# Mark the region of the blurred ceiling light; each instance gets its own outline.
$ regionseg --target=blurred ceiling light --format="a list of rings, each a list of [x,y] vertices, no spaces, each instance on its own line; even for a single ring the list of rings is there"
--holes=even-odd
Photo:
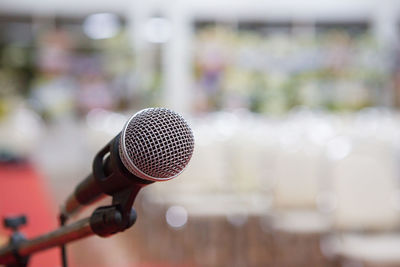
[[[99,13],[90,15],[84,20],[83,27],[85,33],[89,38],[94,39],[104,39],[114,37],[119,31],[121,27],[120,21],[117,15],[109,13]]]
[[[318,145],[322,145],[326,143],[326,141],[327,141],[333,137],[334,133],[334,131],[331,125],[330,125],[326,122],[322,121],[318,121],[311,125],[312,126],[308,128],[308,135],[312,142],[313,142]]]
[[[237,133],[241,126],[243,126],[243,125],[239,118],[235,114],[227,112],[220,112],[216,114],[216,115],[214,123],[214,130],[215,128],[217,134],[220,141],[224,141],[225,140]]]
[[[170,39],[171,35],[171,25],[170,21],[164,18],[156,17],[148,20],[145,26],[145,37],[148,42],[155,43],[165,43]]]
[[[343,159],[351,153],[352,147],[351,143],[349,139],[343,136],[338,136],[329,141],[327,145],[327,156],[332,160],[339,160]]]
[[[188,214],[185,208],[181,206],[171,206],[166,212],[166,220],[168,224],[169,225],[174,228],[179,228],[185,225],[188,219]]]
[[[247,214],[243,214],[237,213],[239,214],[228,214],[227,217],[228,222],[233,225],[237,227],[241,227],[246,223],[248,218]]]

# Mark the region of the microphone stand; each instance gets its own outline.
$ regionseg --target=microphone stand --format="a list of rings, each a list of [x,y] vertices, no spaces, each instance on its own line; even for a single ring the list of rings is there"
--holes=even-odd
[[[135,223],[137,216],[135,209],[132,206],[140,187],[138,186],[133,186],[125,190],[115,193],[112,197],[112,204],[108,206],[103,206],[96,209],[91,216],[77,221],[68,225],[65,225],[53,231],[35,238],[27,240],[18,230],[18,226],[24,224],[27,220],[16,217],[17,222],[16,226],[11,226],[14,232],[10,239],[9,244],[0,248],[0,265],[4,265],[7,267],[24,267],[28,266],[29,258],[31,254],[57,246],[62,246],[70,242],[78,240],[90,236],[95,235],[106,237],[125,230],[129,228]]]

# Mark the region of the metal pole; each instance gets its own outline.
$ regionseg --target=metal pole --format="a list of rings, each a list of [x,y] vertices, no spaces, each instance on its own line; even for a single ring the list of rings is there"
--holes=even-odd
[[[0,264],[11,264],[17,262],[16,254],[21,257],[28,256],[36,252],[65,244],[94,234],[93,230],[91,229],[90,222],[90,218],[85,218],[78,221],[65,226],[47,234],[23,242],[16,248],[10,245],[0,248]]]

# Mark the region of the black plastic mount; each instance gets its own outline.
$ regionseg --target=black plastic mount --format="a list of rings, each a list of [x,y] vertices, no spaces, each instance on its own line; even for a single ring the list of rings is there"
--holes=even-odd
[[[132,207],[135,199],[141,188],[154,182],[138,178],[127,170],[123,164],[119,154],[119,147],[120,133],[104,147],[95,157],[93,163],[93,178],[100,191],[112,196],[112,205],[98,208],[93,212],[90,221],[91,229],[98,235],[104,237],[111,235],[117,232],[121,232],[129,228],[135,223],[137,216],[136,212]]]
[[[13,253],[15,257],[16,261],[16,263],[15,264],[7,265],[7,267],[25,267],[28,265],[29,257],[21,257],[18,253],[18,248],[21,243],[27,240],[25,236],[19,231],[19,228],[27,224],[27,219],[25,215],[20,215],[18,216],[12,217],[8,217],[4,218],[3,223],[4,227],[11,229],[12,229],[12,234],[10,238],[9,243],[13,248]]]
[[[140,188],[130,188],[126,190],[116,193],[113,197],[112,205],[100,207],[95,210],[90,218],[90,224],[91,228],[95,234],[102,237],[106,237],[125,230],[131,227],[135,223],[137,218],[137,214],[135,210],[132,206],[135,198]]]
[[[134,175],[125,168],[119,155],[119,147],[120,133],[108,143],[105,147],[101,149],[95,157],[93,163],[92,174],[79,185],[78,186],[75,191],[75,195],[80,204],[89,204],[95,201],[97,197],[104,193],[113,196],[129,188],[134,187],[138,190],[142,187],[154,182],[152,181],[144,180]]]
[[[93,164],[93,175],[98,184],[102,190],[104,192],[110,195],[113,195],[117,192],[119,192],[132,185],[143,187],[144,186],[153,183],[153,181],[145,180],[138,177],[129,172],[123,164],[119,154],[119,149],[120,133],[112,140],[98,153],[94,159]],[[108,152],[109,156],[107,157]]]

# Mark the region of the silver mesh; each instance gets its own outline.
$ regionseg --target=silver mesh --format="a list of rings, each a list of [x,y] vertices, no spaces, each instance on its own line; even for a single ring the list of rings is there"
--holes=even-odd
[[[143,179],[152,180],[167,180],[175,177],[182,172],[190,160],[194,149],[194,139],[192,131],[184,119],[178,114],[166,108],[149,108],[141,111],[132,116],[125,126],[122,132],[120,141],[119,152],[124,165],[131,173]]]

